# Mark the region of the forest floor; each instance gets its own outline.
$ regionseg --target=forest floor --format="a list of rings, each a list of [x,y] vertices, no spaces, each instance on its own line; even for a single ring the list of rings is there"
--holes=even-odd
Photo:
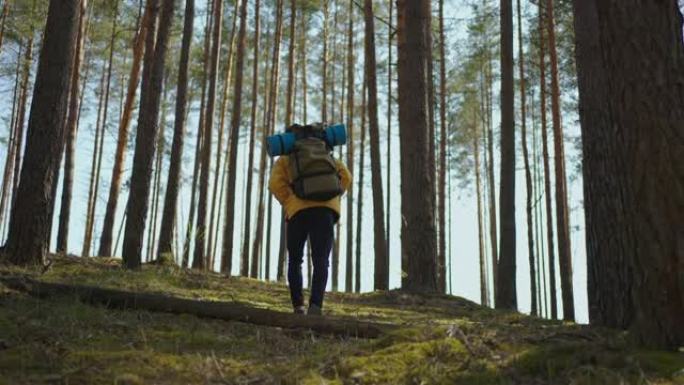
[[[324,335],[305,330],[293,330],[139,310],[115,310],[83,303],[70,295],[47,299],[38,299],[0,285],[0,384],[421,384],[607,384],[684,384],[684,354],[641,350],[631,346],[625,333],[533,318],[515,313],[497,312],[458,297],[409,295],[397,291],[357,295],[332,293],[327,296],[325,317],[362,320],[397,326],[376,340]],[[136,292],[161,293],[183,298],[232,302],[276,311],[291,312],[287,289],[284,285],[182,270],[174,267],[146,266],[139,273],[122,270],[117,260],[107,259],[57,258],[46,272],[21,269],[0,264],[0,276],[30,276],[41,281],[95,286]]]

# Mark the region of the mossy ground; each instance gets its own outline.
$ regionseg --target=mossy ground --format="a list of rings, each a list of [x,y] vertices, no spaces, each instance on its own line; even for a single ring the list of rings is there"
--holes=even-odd
[[[376,340],[347,339],[245,324],[158,313],[114,310],[83,304],[69,297],[40,301],[0,286],[0,384],[412,384],[684,384],[684,354],[638,350],[632,347],[622,333],[536,319],[518,314],[494,312],[457,297],[411,295],[394,292],[359,295],[329,294],[325,309],[329,316],[355,318],[402,325],[400,329]],[[146,266],[141,272],[123,271],[116,260],[59,258],[45,274],[2,266],[3,273],[40,275],[41,280],[92,285],[136,291],[161,292],[181,297],[233,301],[275,310],[290,311],[287,288],[282,285],[186,271],[171,267]]]

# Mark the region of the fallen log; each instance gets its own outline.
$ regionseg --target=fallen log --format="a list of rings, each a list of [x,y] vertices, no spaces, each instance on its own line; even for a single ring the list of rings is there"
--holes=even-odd
[[[89,286],[45,282],[26,277],[0,276],[0,282],[8,288],[26,293],[34,297],[45,299],[58,296],[76,296],[80,301],[91,304],[99,304],[111,308],[194,315],[198,317],[240,322],[263,326],[291,329],[306,329],[320,334],[370,339],[377,338],[391,330],[396,329],[395,325],[321,316],[307,316],[280,312],[249,306],[241,303],[186,299],[162,294],[133,292]]]

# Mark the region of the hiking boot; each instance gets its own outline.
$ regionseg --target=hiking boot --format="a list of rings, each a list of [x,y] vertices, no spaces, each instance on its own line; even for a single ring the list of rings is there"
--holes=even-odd
[[[294,314],[299,314],[303,315],[306,314],[306,308],[303,306],[296,306],[298,307],[294,307]]]
[[[309,315],[320,316],[322,315],[322,308],[314,304],[310,304],[307,314]]]

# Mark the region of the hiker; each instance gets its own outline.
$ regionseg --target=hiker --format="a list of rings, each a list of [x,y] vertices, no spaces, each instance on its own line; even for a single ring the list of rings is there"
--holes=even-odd
[[[295,135],[297,139],[291,154],[280,156],[273,166],[269,187],[271,192],[284,208],[287,223],[288,275],[292,304],[296,314],[305,314],[302,271],[304,247],[309,238],[312,254],[313,273],[308,311],[308,315],[321,315],[325,290],[327,285],[328,277],[329,259],[334,241],[334,226],[340,218],[340,196],[350,188],[352,182],[350,172],[341,161],[334,159],[331,146],[323,139],[323,124],[305,126],[295,125],[287,128],[286,132]]]

